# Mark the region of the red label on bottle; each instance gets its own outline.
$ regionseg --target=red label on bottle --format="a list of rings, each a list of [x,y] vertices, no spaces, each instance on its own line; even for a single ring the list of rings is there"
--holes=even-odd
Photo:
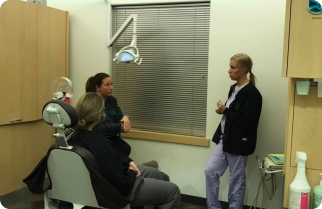
[[[308,209],[309,203],[309,194],[307,193],[302,193],[301,196],[301,204],[300,209]]]

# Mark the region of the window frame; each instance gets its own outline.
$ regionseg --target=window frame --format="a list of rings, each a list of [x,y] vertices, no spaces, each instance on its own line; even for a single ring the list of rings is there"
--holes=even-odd
[[[191,136],[175,134],[164,133],[147,131],[137,130],[132,130],[127,133],[122,133],[122,138],[133,139],[148,140],[153,141],[157,141],[173,143],[191,145],[205,147],[210,147],[210,139],[203,137]],[[191,3],[210,3],[210,1],[200,0],[160,0],[156,1],[152,4],[148,4],[143,0],[136,0],[133,4],[133,0],[121,0],[123,1],[117,0],[105,0],[107,4],[107,28],[111,30],[107,30],[107,44],[113,35],[112,32],[113,11],[113,7],[118,6],[139,6],[137,5],[147,6],[155,4],[164,4],[168,5],[172,4]],[[110,47],[108,56],[109,70],[108,74],[112,74],[113,59],[113,49],[114,48]]]

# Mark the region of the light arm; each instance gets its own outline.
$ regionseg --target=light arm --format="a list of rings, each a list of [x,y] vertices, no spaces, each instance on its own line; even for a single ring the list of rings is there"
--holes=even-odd
[[[127,19],[122,25],[119,29],[114,35],[110,41],[108,45],[108,47],[112,47],[114,44],[120,37],[132,22],[134,22],[133,29],[133,36],[131,45],[134,46],[136,46],[136,40],[137,36],[136,31],[137,15],[135,14],[131,14]]]

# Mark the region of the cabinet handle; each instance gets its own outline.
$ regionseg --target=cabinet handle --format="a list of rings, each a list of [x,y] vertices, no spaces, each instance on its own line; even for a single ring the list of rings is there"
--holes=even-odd
[[[13,120],[10,120],[10,122],[18,122],[23,120],[21,119],[17,119]]]

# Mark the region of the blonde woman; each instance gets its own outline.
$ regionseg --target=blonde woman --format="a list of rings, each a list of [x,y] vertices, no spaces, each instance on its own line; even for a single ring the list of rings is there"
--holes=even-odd
[[[137,177],[142,176],[144,179],[143,183],[136,189],[134,199],[131,203],[131,207],[138,207],[146,205],[153,205],[157,208],[164,209],[175,209],[180,208],[180,190],[176,185],[170,182],[163,181],[160,171],[151,168],[147,174],[144,169],[137,165],[128,157],[118,150],[110,140],[93,130],[94,127],[101,121],[105,119],[104,104],[102,97],[95,93],[85,93],[78,101],[75,108],[78,114],[79,122],[77,126],[78,132],[76,137],[73,141],[88,149],[93,154],[97,161],[101,170],[102,176],[105,179],[117,189],[124,196],[128,194],[132,188]]]
[[[225,172],[228,166],[230,171],[229,188],[229,197],[228,195],[229,208],[238,209],[242,209],[244,199],[246,183],[246,177],[245,170],[247,163],[247,156],[253,154],[255,149],[257,138],[257,129],[262,107],[262,97],[255,85],[255,76],[252,71],[252,60],[248,55],[240,53],[233,56],[230,60],[230,68],[228,72],[231,79],[237,82],[229,88],[228,101],[224,104],[219,100],[217,103],[216,113],[222,115],[221,121],[214,135],[212,140],[217,144],[209,161],[205,172],[206,176],[207,204],[209,209],[222,209],[218,200],[219,184],[219,179]],[[247,76],[249,73],[249,80]]]
[[[131,148],[129,144],[120,137],[119,133],[125,133],[129,132],[131,128],[131,123],[128,115],[123,115],[121,108],[118,105],[117,99],[113,95],[113,90],[114,90],[112,78],[108,74],[104,73],[98,73],[94,76],[89,77],[86,83],[85,89],[87,93],[92,92],[96,93],[102,97],[105,102],[105,112],[106,118],[102,122],[97,124],[92,130],[103,135],[109,139],[116,146],[118,150],[128,157],[131,153]],[[149,167],[158,168],[158,164],[155,160],[143,163],[144,168],[148,173]],[[169,176],[163,172],[161,172],[162,178],[166,181],[170,181]]]

